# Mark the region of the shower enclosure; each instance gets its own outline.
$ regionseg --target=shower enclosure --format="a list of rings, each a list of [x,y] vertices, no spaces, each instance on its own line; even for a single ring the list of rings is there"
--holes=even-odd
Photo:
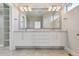
[[[9,46],[9,8],[8,4],[6,4],[0,3],[0,46]]]

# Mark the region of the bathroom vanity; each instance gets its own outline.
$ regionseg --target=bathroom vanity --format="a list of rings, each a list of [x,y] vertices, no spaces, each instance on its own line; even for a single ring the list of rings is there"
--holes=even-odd
[[[36,30],[38,31],[34,30],[29,30],[25,31],[14,31],[13,36],[13,45],[14,49],[18,47],[21,48],[49,48],[60,47],[64,47],[65,45],[65,40],[67,39],[67,35],[65,34],[68,32],[63,31],[59,31],[45,30]]]

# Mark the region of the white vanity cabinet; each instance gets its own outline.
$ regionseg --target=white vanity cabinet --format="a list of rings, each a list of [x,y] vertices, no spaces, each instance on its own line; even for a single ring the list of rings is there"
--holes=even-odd
[[[41,46],[39,47],[50,46],[50,47],[57,46],[63,46],[64,48],[65,44],[65,40],[67,39],[66,36],[66,32],[64,31],[60,32],[62,31],[33,31],[35,32],[31,31],[26,32],[28,31],[24,32],[14,32],[13,38],[14,42],[14,45],[17,46],[25,46],[26,48],[29,47],[36,47],[34,46],[38,47]]]
[[[59,46],[65,46],[65,41],[67,38],[67,34],[66,36],[67,32],[57,32],[56,35],[56,45]]]
[[[23,46],[33,46],[35,44],[32,44],[33,40],[33,34],[28,32],[24,32],[24,37],[23,35],[24,39],[22,40],[23,42]]]
[[[13,33],[13,40],[15,44],[16,42],[15,46],[18,42],[22,42],[23,38],[23,33],[21,32],[15,32],[17,33]]]
[[[52,32],[54,33],[50,32],[35,32],[34,35],[34,41],[33,41],[35,46],[54,46],[56,44],[54,44],[56,37],[56,33]]]

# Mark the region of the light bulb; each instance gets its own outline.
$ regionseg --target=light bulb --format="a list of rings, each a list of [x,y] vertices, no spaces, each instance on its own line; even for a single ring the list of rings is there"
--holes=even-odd
[[[52,11],[55,11],[56,9],[56,7],[54,7],[53,6]]]
[[[51,11],[52,9],[52,7],[50,7],[49,6],[48,11]]]
[[[32,8],[30,7],[28,7],[28,11],[32,11]]]
[[[61,8],[61,6],[57,6],[56,12],[57,10],[58,12]]]
[[[24,7],[24,11],[28,11],[27,7]]]
[[[24,11],[24,8],[22,7],[19,8],[21,9],[19,10]]]

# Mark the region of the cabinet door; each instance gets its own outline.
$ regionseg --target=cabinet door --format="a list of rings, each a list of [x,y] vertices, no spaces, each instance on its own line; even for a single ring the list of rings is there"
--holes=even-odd
[[[24,42],[24,45],[29,46],[33,46],[34,45],[33,41],[33,37],[34,37],[32,32],[25,32],[24,34],[24,38],[22,42]]]
[[[15,43],[22,42],[23,38],[23,36],[22,32],[14,32],[13,35],[13,39]]]
[[[64,46],[65,44],[66,36],[66,32],[58,32],[57,35],[57,45]]]

